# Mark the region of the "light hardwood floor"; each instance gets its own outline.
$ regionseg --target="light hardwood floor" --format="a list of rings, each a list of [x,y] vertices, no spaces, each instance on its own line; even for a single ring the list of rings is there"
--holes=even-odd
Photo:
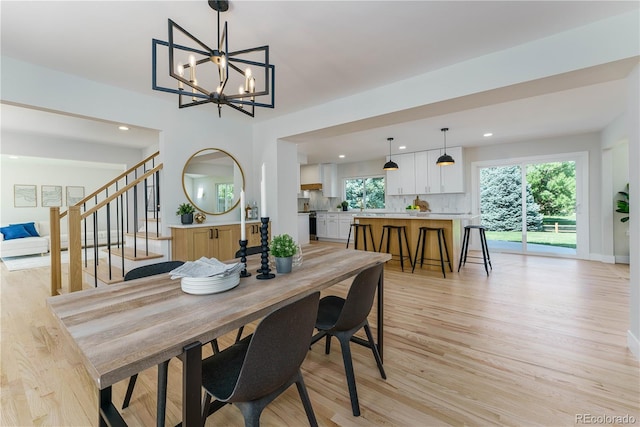
[[[352,417],[339,346],[335,341],[330,356],[325,355],[322,342],[312,348],[303,365],[303,373],[320,426],[424,426],[457,425],[562,426],[582,424],[577,417],[634,417],[636,425],[640,425],[640,366],[625,346],[628,327],[628,266],[574,260],[492,253],[494,271],[487,278],[481,265],[471,264],[443,279],[437,271],[401,272],[396,261],[389,263],[385,271],[385,367],[388,380],[381,379],[370,351],[357,345],[352,346],[362,416]],[[49,284],[49,268],[9,273],[3,263],[0,270],[1,286],[1,426],[88,426],[97,424],[97,394],[76,355],[71,351],[45,305]],[[122,412],[130,426],[155,426],[155,368],[141,374],[130,407]],[[307,420],[294,386],[265,409],[261,419],[264,426],[307,426]],[[181,363],[175,360],[170,363],[167,426],[179,423],[181,414]],[[209,418],[206,425],[229,426],[243,425],[238,408],[227,406]],[[114,402],[121,405],[127,382],[114,385]],[[345,293],[347,283],[331,287],[332,293]],[[230,335],[220,340],[223,346],[232,341]],[[369,323],[375,326],[374,309]]]

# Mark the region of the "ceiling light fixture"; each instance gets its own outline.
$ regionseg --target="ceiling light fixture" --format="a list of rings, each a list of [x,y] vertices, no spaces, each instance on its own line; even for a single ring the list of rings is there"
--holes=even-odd
[[[391,137],[386,139],[389,141],[389,161],[386,162],[383,168],[383,170],[398,170],[399,168],[397,164],[391,160],[391,142],[395,139]]]
[[[436,164],[439,166],[443,166],[452,165],[456,162],[454,160],[451,156],[446,153],[446,132],[450,129],[448,128],[441,128],[442,133],[443,131],[444,137],[444,151],[443,155],[438,158]]]
[[[483,136],[486,137],[490,137],[494,134],[489,132],[488,133],[484,133]]]
[[[255,107],[274,108],[275,65],[269,63],[269,45],[230,52],[228,48],[227,25],[226,21],[221,34],[220,13],[229,10],[229,0],[208,0],[209,6],[217,12],[218,45],[216,50],[211,48],[170,19],[168,21],[168,42],[152,39],[152,89],[179,95],[179,108],[183,108],[208,103],[217,104],[220,118],[222,105],[226,105],[254,118]],[[157,79],[157,57],[159,45],[168,47],[169,75],[177,81],[177,89],[159,86]],[[262,97],[263,102],[258,102],[257,97]],[[237,88],[237,93],[230,93]],[[265,99],[270,96],[270,103]],[[255,73],[251,67],[258,70]]]
[[[129,130],[129,127],[122,125],[117,128],[120,130],[125,131]]]

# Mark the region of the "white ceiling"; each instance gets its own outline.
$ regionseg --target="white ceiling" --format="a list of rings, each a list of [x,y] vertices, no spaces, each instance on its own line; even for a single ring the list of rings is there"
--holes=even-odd
[[[639,8],[638,1],[367,1],[234,1],[222,18],[228,20],[230,48],[234,50],[269,44],[271,61],[276,67],[276,109],[257,109],[256,118],[238,118],[250,122],[265,120],[507,48]],[[387,137],[395,137],[395,145],[405,145],[409,151],[440,147],[442,142],[441,127],[449,127],[447,145],[475,146],[485,143],[501,143],[600,130],[625,110],[624,78],[634,63],[623,63],[613,69],[589,71],[601,74],[595,77],[581,73],[545,83],[554,88],[524,90],[522,98],[497,103],[490,95],[435,105],[409,117],[397,115],[384,122],[361,123],[360,128],[338,128],[290,138],[300,144],[300,152],[308,154],[309,162],[347,162],[365,160],[388,154]],[[151,91],[151,38],[167,40],[167,18],[172,19],[202,40],[215,46],[216,16],[205,1],[43,1],[1,1],[1,54],[167,100],[170,94]],[[79,124],[79,120],[46,119],[40,111],[37,118],[18,114],[18,109],[2,105],[2,129],[49,133],[120,145],[145,146],[155,138],[155,131],[135,128],[124,136],[109,123]],[[216,107],[206,105],[192,108],[209,108],[218,121]],[[222,118],[240,113],[226,108]],[[483,132],[494,132],[492,139],[482,139]],[[345,154],[345,159],[339,160],[337,154]]]

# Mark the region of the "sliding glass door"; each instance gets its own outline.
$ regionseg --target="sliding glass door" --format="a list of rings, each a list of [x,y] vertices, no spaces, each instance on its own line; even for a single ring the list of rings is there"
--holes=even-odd
[[[486,227],[489,249],[499,251],[546,254],[583,258],[588,258],[588,211],[581,206],[586,206],[587,188],[586,178],[587,158],[586,152],[553,157],[536,157],[473,165],[478,178],[478,193],[476,197],[482,224]]]

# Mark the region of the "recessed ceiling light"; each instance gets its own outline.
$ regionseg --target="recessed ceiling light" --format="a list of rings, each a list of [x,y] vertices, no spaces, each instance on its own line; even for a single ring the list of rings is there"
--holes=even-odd
[[[399,146],[398,149],[402,150],[406,149],[406,146]]]
[[[483,136],[486,137],[490,137],[494,134],[490,132],[486,133],[484,133]]]
[[[19,156],[14,155],[10,155],[9,158],[12,159],[19,159]]]
[[[345,158],[345,155],[341,154],[340,153],[339,158]]]
[[[117,128],[120,130],[125,131],[129,130],[129,127],[122,125]]]

